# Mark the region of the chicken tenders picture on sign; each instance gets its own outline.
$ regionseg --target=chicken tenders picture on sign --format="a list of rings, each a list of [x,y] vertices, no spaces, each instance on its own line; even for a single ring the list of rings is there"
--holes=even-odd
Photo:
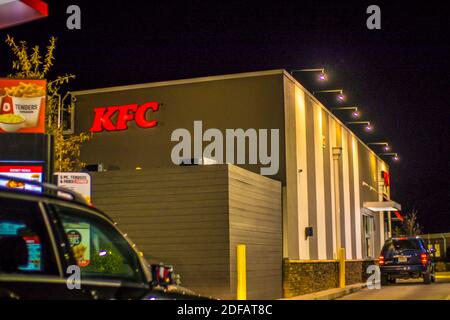
[[[46,80],[5,79],[0,79],[0,133],[45,133],[45,118],[46,96]]]

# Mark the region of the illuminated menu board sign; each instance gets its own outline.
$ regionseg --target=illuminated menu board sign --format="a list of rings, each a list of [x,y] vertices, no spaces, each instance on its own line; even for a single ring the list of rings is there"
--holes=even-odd
[[[27,264],[19,267],[20,270],[25,271],[42,271],[42,250],[40,238],[37,236],[23,236],[27,246],[28,252],[28,260]],[[0,237],[18,236],[22,229],[23,231],[28,227],[23,223],[11,221],[0,221]]]
[[[46,86],[46,80],[27,80],[5,79],[0,79],[0,133],[44,133],[45,131]]]
[[[18,178],[22,179],[29,180],[41,183],[43,182],[43,166],[32,166],[10,165],[8,166],[0,166],[0,177],[0,186],[1,188],[14,189],[24,190],[28,191],[41,192],[41,187],[19,181],[14,180],[14,178]],[[4,177],[11,177],[7,178]]]

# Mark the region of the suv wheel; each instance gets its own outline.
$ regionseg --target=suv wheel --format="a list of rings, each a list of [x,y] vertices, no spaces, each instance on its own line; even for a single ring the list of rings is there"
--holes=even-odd
[[[383,275],[382,273],[381,278],[381,285],[388,285],[389,280],[387,275]]]
[[[431,284],[432,280],[432,276],[430,271],[427,271],[423,276],[424,283],[427,284]]]

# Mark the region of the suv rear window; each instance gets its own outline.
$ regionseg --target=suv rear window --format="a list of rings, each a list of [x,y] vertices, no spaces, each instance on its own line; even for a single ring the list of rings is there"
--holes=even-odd
[[[392,239],[394,240],[389,240],[384,246],[382,251],[386,253],[387,252],[400,252],[408,250],[421,250],[421,247],[418,239]]]

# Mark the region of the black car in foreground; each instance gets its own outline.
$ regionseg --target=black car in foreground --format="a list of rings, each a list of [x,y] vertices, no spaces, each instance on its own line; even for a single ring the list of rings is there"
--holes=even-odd
[[[42,192],[15,191],[0,188],[0,299],[146,299],[150,300],[161,299],[205,299],[189,290],[174,284],[171,275],[164,266],[150,266],[127,236],[117,229],[116,224],[104,213],[84,203],[77,194],[48,185],[42,185]],[[47,187],[54,190],[50,193],[44,192]]]
[[[435,281],[435,268],[431,256],[432,251],[428,250],[423,240],[418,237],[401,237],[399,238],[392,238],[387,240],[384,245],[378,260],[381,273],[381,284],[386,285],[389,283],[395,283],[396,279],[423,278],[424,284],[429,284]]]

